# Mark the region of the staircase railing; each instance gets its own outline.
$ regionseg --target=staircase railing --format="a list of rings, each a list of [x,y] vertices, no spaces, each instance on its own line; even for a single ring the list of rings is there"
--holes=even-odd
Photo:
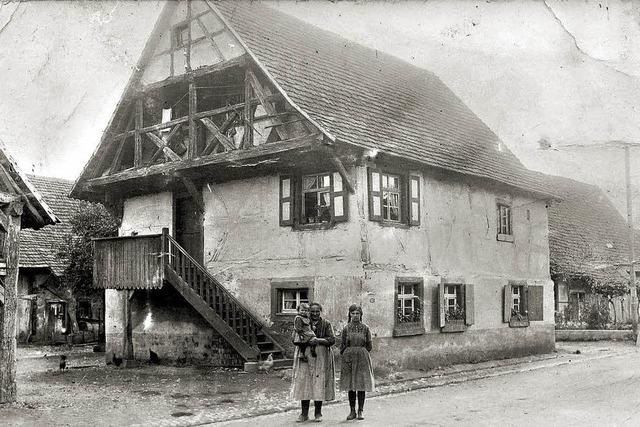
[[[258,348],[258,334],[261,333],[272,341],[275,346],[284,351],[282,347],[263,329],[263,324],[253,315],[221,284],[202,266],[181,247],[169,234],[167,229],[163,229],[162,238],[162,245],[165,263],[211,308],[230,326],[250,347]]]

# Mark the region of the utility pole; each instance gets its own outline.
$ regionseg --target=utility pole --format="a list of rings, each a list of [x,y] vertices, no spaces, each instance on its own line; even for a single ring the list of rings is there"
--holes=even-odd
[[[629,143],[624,145],[625,157],[625,179],[627,206],[627,220],[629,244],[629,250],[630,290],[633,332],[636,336],[636,345],[640,344],[640,339],[638,339],[638,302],[637,291],[635,283],[635,235],[633,224],[633,220],[632,195],[630,177],[630,151],[631,147]]]

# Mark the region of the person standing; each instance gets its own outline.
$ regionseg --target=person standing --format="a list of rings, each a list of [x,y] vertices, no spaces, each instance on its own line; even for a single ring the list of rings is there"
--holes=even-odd
[[[342,359],[341,377],[340,381],[342,390],[348,391],[350,410],[347,420],[364,419],[363,412],[366,392],[374,390],[374,380],[371,360],[369,354],[372,349],[372,341],[369,327],[362,322],[363,311],[360,306],[354,304],[349,307],[348,318],[348,323],[342,330],[340,352]],[[358,410],[357,415],[355,409],[357,396]]]
[[[331,348],[335,343],[335,339],[332,326],[329,322],[321,318],[322,306],[315,302],[310,304],[310,326],[316,337],[310,340],[308,344],[316,346],[316,357],[313,364],[303,360],[299,347],[295,348],[294,353],[292,387],[291,398],[301,402],[301,414],[296,421],[303,422],[308,420],[310,401],[314,400],[314,421],[318,422],[322,421],[322,405],[324,401],[330,401],[335,399],[335,373],[333,355]]]

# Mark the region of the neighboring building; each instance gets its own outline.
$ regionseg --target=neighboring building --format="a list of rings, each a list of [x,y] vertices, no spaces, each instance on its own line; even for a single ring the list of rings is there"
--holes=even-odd
[[[549,210],[549,237],[551,276],[554,281],[555,309],[565,320],[577,321],[583,319],[585,308],[595,297],[590,291],[587,280],[617,280],[627,283],[629,276],[629,243],[629,233],[626,221],[599,187],[566,178],[554,176],[545,176],[546,181],[563,200],[559,202],[550,204]],[[631,321],[630,296],[614,299],[611,320],[622,322]],[[636,245],[636,253],[640,254],[640,245]],[[640,244],[640,235],[635,240]]]
[[[60,342],[67,342],[67,337],[70,330],[69,299],[58,287],[66,266],[58,254],[63,240],[71,231],[70,217],[78,211],[83,201],[68,197],[74,182],[62,179],[29,175],[28,179],[40,193],[45,201],[57,215],[60,222],[54,227],[47,227],[36,230],[23,230],[20,237],[20,270],[18,288],[18,323],[17,332],[19,342],[55,343]],[[81,342],[94,341],[99,338],[99,331],[103,326],[104,310],[103,293],[91,293],[78,296],[75,309],[79,328],[74,339]]]
[[[283,360],[290,349],[288,329],[300,301],[318,301],[338,333],[345,324],[349,304],[360,303],[374,338],[374,364],[385,369],[400,366],[424,367],[553,351],[554,347],[553,284],[550,279],[546,201],[552,198],[490,129],[433,74],[390,56],[358,45],[257,3],[193,1],[167,4],[97,150],[74,186],[72,196],[107,203],[122,213],[120,237],[96,241],[95,285],[105,289],[107,356],[147,359],[151,350],[162,358],[235,365],[271,354]]]

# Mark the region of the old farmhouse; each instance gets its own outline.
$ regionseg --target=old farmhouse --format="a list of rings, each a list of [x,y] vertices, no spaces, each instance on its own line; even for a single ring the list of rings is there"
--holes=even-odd
[[[563,200],[549,206],[549,239],[551,276],[555,284],[555,308],[559,316],[558,320],[569,321],[584,321],[587,307],[598,297],[592,290],[592,282],[617,282],[627,286],[629,279],[629,231],[626,221],[599,187],[562,177],[546,176],[545,180]],[[631,300],[628,294],[612,296],[610,303],[610,321],[623,322],[631,322]],[[640,253],[640,236],[636,231],[636,253]]]
[[[299,302],[314,300],[324,305],[323,315],[341,331],[350,303],[359,303],[375,337],[373,359],[377,367],[425,367],[551,351],[554,347],[553,283],[550,278],[546,203],[551,197],[499,139],[436,75],[386,54],[371,50],[288,16],[258,2],[167,2],[99,145],[74,187],[72,196],[108,204],[121,215],[120,237],[95,241],[95,285],[106,290],[106,336],[108,357],[147,359],[151,351],[161,358],[237,366],[272,354],[285,364],[290,338],[286,332]]]
[[[74,213],[78,212],[84,202],[69,197],[73,182],[64,179],[30,175],[28,179],[51,209],[56,212],[59,223],[54,227],[23,230],[20,236],[20,264],[18,288],[17,334],[19,342],[52,344],[72,340],[76,342],[89,342],[98,340],[103,324],[104,303],[103,292],[82,292],[75,296],[68,294],[60,284],[67,265],[59,255],[64,239],[73,231],[70,219]],[[70,310],[74,312],[79,328],[69,337],[72,328]]]

